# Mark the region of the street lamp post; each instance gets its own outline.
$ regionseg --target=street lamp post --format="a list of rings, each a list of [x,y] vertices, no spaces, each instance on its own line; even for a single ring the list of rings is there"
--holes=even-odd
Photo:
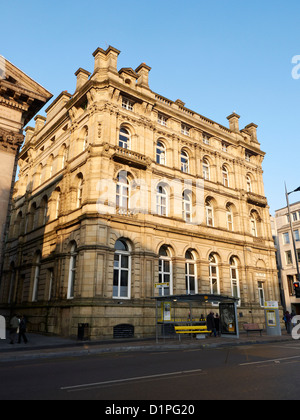
[[[289,192],[287,192],[287,189],[285,184],[285,186],[286,198],[288,210],[289,219],[291,232],[293,245],[295,262],[296,263],[297,275],[297,282],[300,282],[300,273],[298,259],[296,245],[293,229],[292,221],[292,217],[290,209],[289,196],[291,193],[295,192],[300,191],[300,187],[299,186],[296,190]]]

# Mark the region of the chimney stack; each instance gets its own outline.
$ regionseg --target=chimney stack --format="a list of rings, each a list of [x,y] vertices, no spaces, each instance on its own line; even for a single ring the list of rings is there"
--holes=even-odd
[[[144,63],[142,63],[135,71],[138,75],[137,86],[139,86],[150,89],[149,88],[149,71],[152,69]]]
[[[86,70],[79,68],[75,73],[76,78],[77,76],[76,91],[80,90],[80,89],[88,80],[91,73]]]
[[[234,112],[232,114],[227,117],[227,118],[229,121],[229,127],[231,131],[235,132],[239,132],[239,120],[240,116]]]

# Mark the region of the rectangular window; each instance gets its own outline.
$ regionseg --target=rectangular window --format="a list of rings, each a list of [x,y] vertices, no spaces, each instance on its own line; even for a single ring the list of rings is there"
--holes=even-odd
[[[286,244],[290,244],[290,242],[289,233],[287,232],[288,233],[283,233],[283,243]]]
[[[264,297],[264,283],[259,281],[258,284],[258,288],[259,302],[261,307],[264,307],[265,298]]]
[[[286,264],[289,265],[293,264],[291,251],[287,251],[286,253],[285,251],[286,260]]]
[[[167,117],[161,114],[158,114],[158,123],[164,126],[167,126]]]
[[[184,124],[181,124],[181,133],[188,136],[190,135],[190,127]]]
[[[203,134],[203,143],[207,145],[211,144],[210,143],[210,136],[208,134],[204,133]]]
[[[298,229],[294,231],[294,235],[295,239],[296,242],[300,241],[299,230]]]
[[[124,97],[122,97],[122,108],[127,109],[125,110],[133,111],[133,107],[134,103],[128,99]]]
[[[289,296],[293,296],[295,294],[294,289],[293,282],[294,284],[294,276],[290,275],[287,275],[287,281]]]

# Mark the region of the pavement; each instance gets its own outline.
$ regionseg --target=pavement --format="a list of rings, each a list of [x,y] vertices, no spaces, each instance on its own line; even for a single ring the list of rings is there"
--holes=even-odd
[[[106,353],[137,352],[143,351],[150,352],[156,352],[185,349],[202,349],[240,346],[281,342],[292,342],[295,340],[283,330],[281,336],[271,336],[263,332],[261,337],[258,332],[251,332],[248,337],[246,332],[241,332],[239,338],[225,337],[207,337],[203,339],[190,338],[190,336],[182,338],[180,342],[177,336],[170,338],[159,338],[157,342],[155,338],[135,339],[122,339],[95,341],[79,341],[75,339],[66,338],[39,334],[27,333],[28,343],[14,344],[10,344],[9,338],[0,340],[0,364],[5,362],[24,361],[39,359],[45,359],[71,357],[88,356]]]

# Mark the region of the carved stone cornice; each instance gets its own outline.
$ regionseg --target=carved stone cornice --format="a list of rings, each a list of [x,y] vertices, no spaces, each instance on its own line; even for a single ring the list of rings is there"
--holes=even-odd
[[[18,149],[22,144],[24,140],[24,135],[20,133],[14,133],[16,132],[6,130],[2,128],[0,128],[0,150],[4,150],[10,152],[17,153]]]

